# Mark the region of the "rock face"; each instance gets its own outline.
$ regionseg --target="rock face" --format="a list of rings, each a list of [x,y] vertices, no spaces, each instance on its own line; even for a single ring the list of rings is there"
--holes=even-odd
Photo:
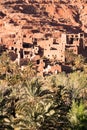
[[[87,4],[86,0],[45,0],[0,0],[0,37],[5,37],[5,35],[11,35],[16,34],[15,42],[18,38],[22,40],[24,39],[22,38],[26,39],[26,42],[30,38],[34,37],[35,33],[38,33],[42,35],[42,34],[46,36],[46,38],[48,37],[52,37],[57,34],[54,33],[61,31],[59,32],[74,33],[79,33],[83,31],[85,34],[86,36],[87,34]],[[39,37],[41,37],[40,35]],[[13,39],[14,41],[14,38]]]
[[[61,29],[68,32],[68,31],[73,32],[71,31],[83,30],[86,34],[87,28],[87,2],[84,0],[71,0],[73,1],[67,0],[0,0],[0,25],[1,23],[1,22],[5,24],[5,23],[12,24],[14,27],[16,24],[16,29],[19,25],[20,27],[27,26],[28,26],[30,32],[33,32],[30,30],[36,29],[41,32],[42,32],[43,30],[44,34],[48,26],[49,29],[50,27],[50,31],[53,30],[58,29],[62,30]],[[8,29],[8,26],[7,27]]]

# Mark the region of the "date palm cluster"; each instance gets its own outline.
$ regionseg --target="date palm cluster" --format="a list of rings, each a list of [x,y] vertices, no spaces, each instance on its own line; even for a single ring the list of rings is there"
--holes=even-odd
[[[33,69],[31,63],[28,64],[27,69],[22,71],[19,66],[16,65],[18,64],[13,64],[9,59],[5,61],[1,61],[4,56],[4,60],[5,60],[6,55],[3,55],[0,59],[0,66],[2,66],[2,69],[0,69],[0,130],[87,130],[87,99],[87,73],[83,71],[75,71],[72,73],[66,74],[63,72],[56,75],[54,75],[43,77],[38,77]]]

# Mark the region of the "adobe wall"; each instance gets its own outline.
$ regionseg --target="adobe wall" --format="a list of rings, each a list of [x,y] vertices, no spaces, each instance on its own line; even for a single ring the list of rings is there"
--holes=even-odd
[[[80,33],[76,34],[63,34],[63,39],[62,37],[64,44],[65,42],[65,48],[72,51],[74,54],[80,54],[85,48],[84,38],[84,34],[83,33]]]
[[[38,41],[38,45],[40,45],[44,50],[43,56],[47,57],[49,59],[55,59],[55,58],[60,61],[63,62],[65,61],[64,53],[65,51],[65,44],[60,42],[59,44],[56,39],[55,44],[54,42],[54,38],[50,38],[46,40]]]

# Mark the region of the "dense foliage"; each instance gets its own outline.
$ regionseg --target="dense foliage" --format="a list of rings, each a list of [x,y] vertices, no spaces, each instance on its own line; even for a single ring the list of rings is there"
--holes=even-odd
[[[16,64],[10,61],[10,59],[6,60],[7,58],[6,54],[2,54],[4,55],[0,57],[0,129],[3,130],[87,130],[87,124],[86,126],[87,120],[87,96],[86,98],[87,92],[87,74],[85,70],[77,71],[74,70],[72,73],[66,74],[63,72],[56,75],[54,75],[43,77],[37,77],[35,72],[32,68],[32,64],[30,63],[28,64],[27,69],[25,68],[24,70],[20,70],[20,67]],[[76,68],[76,63],[75,66]]]

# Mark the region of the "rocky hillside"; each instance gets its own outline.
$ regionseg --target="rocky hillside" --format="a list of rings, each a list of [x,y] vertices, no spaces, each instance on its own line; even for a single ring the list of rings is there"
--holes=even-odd
[[[20,31],[25,33],[26,28],[28,33],[32,35],[33,35],[34,32],[43,32],[41,33],[51,32],[49,33],[56,31],[54,30],[58,31],[58,30],[72,33],[84,31],[86,35],[87,31],[87,4],[86,0],[0,0],[0,27],[1,25],[0,33],[5,32],[3,31],[7,32],[13,30],[20,29]],[[5,26],[4,28],[1,26]],[[15,29],[14,28],[15,26]]]

